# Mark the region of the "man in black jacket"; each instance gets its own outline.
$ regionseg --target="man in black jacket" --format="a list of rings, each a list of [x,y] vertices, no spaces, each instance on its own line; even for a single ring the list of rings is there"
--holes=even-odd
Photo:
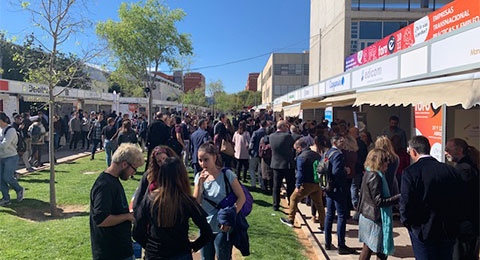
[[[260,167],[259,168],[261,161],[259,155],[259,150],[260,142],[261,138],[265,136],[267,131],[266,132],[267,122],[263,120],[260,124],[261,128],[255,131],[254,132],[250,140],[249,147],[249,153],[250,157],[249,166],[249,170],[251,178],[251,185],[254,189],[256,187],[257,173],[258,169],[258,180],[262,190],[265,190],[265,188],[261,174]]]
[[[310,149],[306,141],[302,137],[296,141],[294,146],[297,153],[297,165],[296,186],[295,190],[290,198],[290,206],[288,219],[281,218],[281,222],[289,226],[293,226],[298,204],[304,197],[310,196],[315,206],[319,210],[320,228],[322,232],[324,229],[324,223],[325,215],[322,197],[322,192],[319,185],[319,181],[315,171],[315,165],[319,163],[321,159],[320,155]]]
[[[194,170],[194,174],[201,171],[201,167],[198,163],[198,150],[202,144],[203,144],[211,140],[210,134],[206,131],[207,127],[207,122],[205,119],[201,119],[198,123],[198,128],[191,136],[190,149],[192,156],[192,166]]]
[[[272,158],[270,166],[273,170],[273,208],[276,212],[280,206],[280,189],[284,178],[286,179],[287,187],[287,197],[289,199],[294,190],[295,182],[295,164],[294,160],[295,154],[293,149],[294,139],[288,132],[288,122],[283,120],[277,123],[277,131],[269,136],[269,139],[272,152]]]
[[[408,143],[408,152],[410,156],[415,163],[404,170],[402,177],[400,209],[401,221],[408,230],[411,240],[415,258],[419,260],[436,259],[452,259],[454,242],[458,232],[458,217],[460,210],[462,186],[458,175],[453,167],[438,161],[430,155],[430,145],[428,139],[423,136],[414,136]]]
[[[145,168],[145,173],[148,169],[149,165],[149,161],[151,153],[156,146],[161,145],[166,145],[168,140],[170,136],[170,130],[168,126],[162,121],[163,113],[157,112],[155,116],[155,120],[152,124],[147,127],[146,139],[146,143],[148,151],[147,160]]]

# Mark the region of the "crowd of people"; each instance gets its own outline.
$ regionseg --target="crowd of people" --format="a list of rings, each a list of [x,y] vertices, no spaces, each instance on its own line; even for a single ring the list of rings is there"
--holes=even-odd
[[[97,149],[105,149],[107,168],[98,178],[91,190],[90,225],[93,259],[133,259],[131,236],[145,249],[146,259],[192,259],[192,252],[200,250],[203,259],[231,259],[233,245],[245,255],[249,255],[246,217],[242,210],[249,202],[244,185],[272,196],[272,207],[275,212],[281,210],[282,193],[288,205],[288,217],[280,219],[282,223],[294,227],[298,203],[310,204],[313,222],[318,223],[318,231],[325,234],[325,250],[337,249],[339,254],[359,254],[359,259],[369,259],[374,252],[381,259],[385,259],[394,252],[393,222],[396,215],[408,230],[416,259],[478,259],[479,186],[478,151],[461,139],[455,138],[447,142],[445,153],[449,163],[442,163],[430,156],[430,143],[424,136],[415,136],[408,140],[405,131],[399,128],[399,117],[391,116],[388,125],[375,140],[365,128],[353,127],[343,120],[329,121],[302,120],[298,118],[274,118],[272,111],[258,113],[247,110],[229,117],[221,113],[216,118],[210,113],[156,113],[150,126],[145,115],[112,114],[79,111],[63,118],[55,116],[55,148],[68,144],[70,149],[76,149],[82,140],[82,149],[90,149],[93,160]],[[27,170],[39,167],[49,120],[43,113],[31,118],[28,114],[15,115],[13,124],[4,113],[0,113],[0,171],[2,175],[2,206],[9,202],[8,187],[15,189],[19,202],[23,197],[24,188],[15,181],[13,165],[18,163],[17,147],[19,135],[27,144],[22,157]],[[144,164],[142,151],[147,151],[145,171],[135,195],[130,213],[126,196],[119,179],[128,180]],[[347,222],[350,218],[358,224],[358,238],[364,245],[360,252],[347,246],[345,240]],[[188,224],[190,219],[200,228],[200,236],[193,242],[188,239]],[[337,246],[332,245],[333,222],[336,216]],[[187,173],[190,169],[195,173],[193,193]],[[10,124],[18,131],[7,131]],[[228,208],[224,206],[225,201],[231,202]]]

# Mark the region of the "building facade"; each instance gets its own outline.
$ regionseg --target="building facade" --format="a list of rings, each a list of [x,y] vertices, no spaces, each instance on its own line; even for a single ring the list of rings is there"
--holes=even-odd
[[[261,73],[249,73],[245,89],[247,91],[257,91],[257,81],[260,74]]]
[[[186,93],[195,89],[200,88],[205,86],[205,79],[204,75],[198,72],[189,72],[191,73],[186,73],[183,77],[184,89],[185,93]]]
[[[429,13],[444,6],[453,0],[334,0],[311,0],[310,33],[310,66],[309,83],[314,84],[320,81],[344,72],[345,66],[345,58],[367,47],[394,32],[423,17]]]
[[[257,81],[257,87],[262,93],[262,104],[272,103],[274,99],[294,90],[301,88],[308,85],[309,77],[309,55],[308,51],[303,53],[272,53],[269,58],[263,70],[259,75]]]

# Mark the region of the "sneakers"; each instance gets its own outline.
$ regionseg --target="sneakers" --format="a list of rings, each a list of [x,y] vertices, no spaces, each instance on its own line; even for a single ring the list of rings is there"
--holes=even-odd
[[[332,250],[331,245],[325,245],[325,249],[328,250]]]
[[[21,188],[23,189],[17,192],[17,202],[19,202],[23,201],[24,197],[24,193],[25,189],[24,187]]]
[[[347,246],[343,246],[338,248],[338,254],[341,255],[355,254],[357,253],[355,249],[350,248]]]
[[[0,206],[3,207],[11,204],[10,201],[11,200],[0,200]]]
[[[293,222],[292,222],[289,220],[285,218],[280,218],[280,221],[284,224],[290,227],[293,227],[294,226]]]

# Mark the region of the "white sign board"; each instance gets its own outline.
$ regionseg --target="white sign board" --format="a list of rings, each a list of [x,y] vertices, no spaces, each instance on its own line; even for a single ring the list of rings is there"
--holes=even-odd
[[[304,99],[308,98],[312,98],[314,95],[314,87],[312,86],[307,86],[302,89],[302,98]]]
[[[405,53],[401,55],[401,73],[400,78],[406,78],[419,75],[424,74],[428,72],[428,46],[424,46],[424,47],[414,50]]]
[[[476,63],[480,63],[480,27],[478,27],[445,39],[438,42],[433,43],[431,47],[431,71],[434,72],[457,67]]]
[[[352,74],[352,87],[355,88],[365,87],[365,86],[374,84],[383,83],[399,79],[398,78],[398,56],[370,65],[355,71]]]
[[[330,79],[326,81],[326,94],[341,91],[348,90],[351,88],[350,83],[350,74],[346,74],[341,76],[340,76]]]

